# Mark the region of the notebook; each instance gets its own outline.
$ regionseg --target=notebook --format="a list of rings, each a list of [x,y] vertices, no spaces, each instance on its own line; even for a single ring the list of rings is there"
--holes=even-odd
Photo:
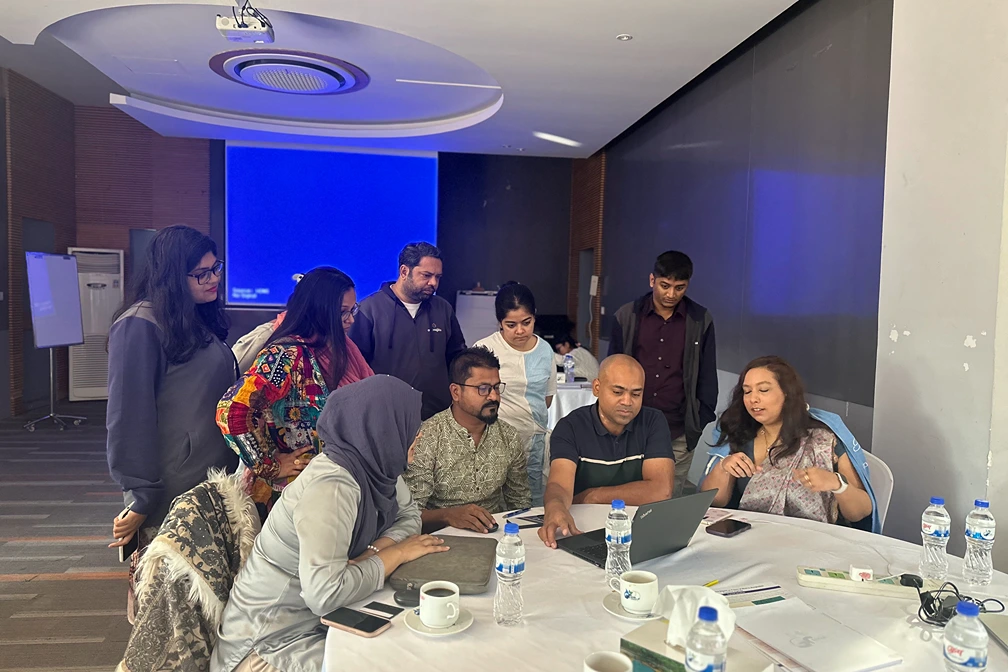
[[[900,655],[872,638],[854,630],[795,598],[760,607],[750,607],[736,611],[737,618],[736,625],[808,669],[817,672],[871,672],[900,664],[903,660]]]
[[[446,552],[430,554],[399,566],[386,583],[396,590],[418,589],[426,582],[439,580],[450,581],[459,586],[460,594],[479,594],[487,591],[496,556],[497,539],[455,536],[443,536],[450,550]]]

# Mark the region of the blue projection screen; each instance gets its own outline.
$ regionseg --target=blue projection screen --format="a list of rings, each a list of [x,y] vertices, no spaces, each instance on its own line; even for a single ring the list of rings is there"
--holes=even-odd
[[[406,243],[423,240],[436,244],[437,210],[437,156],[384,155],[229,145],[226,151],[226,294],[229,305],[276,306],[285,304],[296,283],[294,276],[325,265],[337,267],[354,279],[360,299],[378,289],[382,282],[396,279],[398,254]]]

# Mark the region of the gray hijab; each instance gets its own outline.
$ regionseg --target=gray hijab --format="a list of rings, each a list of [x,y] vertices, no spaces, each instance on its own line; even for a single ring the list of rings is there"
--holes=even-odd
[[[323,443],[323,453],[331,460],[348,471],[361,488],[361,497],[348,554],[351,559],[358,556],[395,522],[398,511],[396,482],[406,469],[408,450],[421,426],[422,394],[403,381],[386,375],[376,375],[340,388],[330,394],[317,423],[317,431]]]

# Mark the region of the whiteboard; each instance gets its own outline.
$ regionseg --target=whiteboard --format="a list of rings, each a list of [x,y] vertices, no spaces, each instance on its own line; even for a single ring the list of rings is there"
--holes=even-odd
[[[500,329],[499,324],[496,319],[495,306],[496,292],[485,292],[457,291],[455,313],[467,345],[471,346],[479,340],[494,333]]]
[[[40,349],[80,344],[84,342],[76,257],[72,255],[60,255],[37,252],[26,252],[27,275],[35,346]]]

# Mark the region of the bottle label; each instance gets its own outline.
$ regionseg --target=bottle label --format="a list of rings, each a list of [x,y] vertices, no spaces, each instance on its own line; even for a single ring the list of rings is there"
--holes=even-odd
[[[978,540],[993,541],[995,536],[995,528],[971,527],[966,527],[965,536],[968,539],[972,538]]]
[[[922,534],[938,538],[948,538],[950,535],[950,527],[946,525],[941,525],[922,521],[921,530],[922,530]]]
[[[505,574],[518,574],[523,572],[525,568],[525,564],[524,559],[516,562],[514,559],[502,557],[498,555],[496,558],[496,571]]]
[[[987,664],[987,651],[983,649],[967,648],[946,642],[944,646],[944,655],[945,659],[955,664],[970,668],[984,668]]]
[[[632,532],[627,531],[621,535],[620,533],[607,529],[605,539],[607,543],[630,544],[632,540]]]
[[[687,650],[685,660],[687,669],[693,672],[725,672],[725,661],[718,662],[716,657],[712,655]]]

